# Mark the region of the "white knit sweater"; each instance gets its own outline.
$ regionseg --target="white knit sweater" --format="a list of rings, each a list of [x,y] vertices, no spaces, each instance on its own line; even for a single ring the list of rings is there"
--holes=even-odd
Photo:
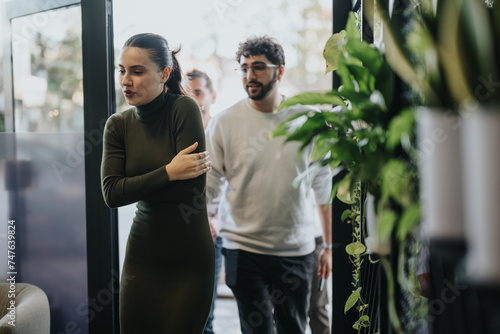
[[[292,184],[295,178],[309,167],[311,148],[307,149],[299,156],[298,151],[300,144],[296,142],[284,144],[284,138],[280,137],[270,141],[268,137],[272,130],[280,123],[295,114],[309,110],[313,112],[319,111],[311,106],[300,105],[274,113],[264,113],[253,109],[246,98],[212,118],[206,130],[207,146],[212,162],[212,168],[207,177],[207,201],[217,196],[221,183],[226,182],[225,191],[221,199],[218,216],[221,227],[220,234],[223,238],[224,247],[230,249],[239,249],[255,253],[280,256],[301,256],[311,253],[315,247],[314,239],[315,235],[314,224],[316,207],[311,203],[325,204],[330,197],[332,175],[328,166],[321,169],[313,180],[295,187]],[[316,198],[311,197],[311,185]]]

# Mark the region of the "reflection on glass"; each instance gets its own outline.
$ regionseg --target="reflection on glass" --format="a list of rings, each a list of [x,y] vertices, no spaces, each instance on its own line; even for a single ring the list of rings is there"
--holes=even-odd
[[[10,219],[15,221],[15,256],[16,282],[31,283],[41,288],[48,296],[51,313],[51,333],[88,333],[87,314],[86,208],[85,203],[85,175],[83,159],[77,159],[76,153],[83,140],[81,133],[0,133],[0,218],[0,250],[7,255],[6,240],[7,223]],[[0,281],[5,282],[9,269],[1,262]]]
[[[5,77],[3,67],[3,46],[4,40],[3,42],[4,30],[4,24],[3,20],[5,16],[4,11],[4,4],[0,0],[0,132],[5,132],[5,105],[4,82]]]
[[[83,99],[81,33],[81,14],[79,6],[68,9],[49,11],[14,19],[12,25],[13,64],[15,108],[14,113],[16,132],[83,132]]]
[[[85,142],[83,120],[82,49],[81,34],[81,8],[79,6],[43,12],[13,19],[11,23],[11,36],[14,104],[14,133],[0,133],[0,202],[0,251],[7,255],[5,237],[7,220],[14,220],[16,225],[16,282],[30,283],[42,288],[49,298],[51,317],[51,333],[88,333],[89,301],[87,295],[86,221],[85,182]],[[0,280],[5,281],[7,271],[4,265],[0,265]]]

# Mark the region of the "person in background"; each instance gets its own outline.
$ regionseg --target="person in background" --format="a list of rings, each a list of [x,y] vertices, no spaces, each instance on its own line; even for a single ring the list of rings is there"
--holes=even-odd
[[[194,69],[186,73],[188,80],[188,91],[191,95],[199,104],[202,115],[203,122],[205,129],[211,118],[210,112],[211,106],[216,101],[216,93],[213,87],[212,81],[206,73],[195,69]],[[215,302],[217,295],[217,289],[222,263],[222,239],[219,235],[219,224],[217,220],[217,212],[220,196],[207,203],[207,207],[210,229],[214,241],[215,251],[215,282],[212,306],[210,313],[204,332],[204,334],[210,334],[214,333],[213,329],[213,325]]]
[[[206,73],[196,69],[194,69],[186,73],[188,80],[188,90],[191,95],[199,104],[202,115],[203,123],[205,129],[207,125],[211,118],[210,110],[213,103],[215,103],[216,97],[216,93],[213,87],[212,81]]]
[[[285,71],[285,59],[283,49],[275,39],[263,36],[251,38],[240,44],[236,58],[243,86],[247,97],[213,117],[206,129],[207,147],[212,160],[212,170],[207,176],[207,201],[219,196],[221,182],[225,182],[225,189],[219,207],[220,234],[223,239],[223,253],[225,261],[226,283],[232,291],[237,302],[242,333],[273,334],[275,325],[279,334],[298,334],[306,331],[312,275],[318,275],[327,279],[331,271],[332,262],[331,243],[331,206],[328,202],[331,190],[331,171],[329,166],[319,169],[309,185],[302,182],[297,188],[292,185],[296,177],[309,169],[312,148],[306,148],[299,154],[300,144],[295,142],[285,143],[282,137],[269,141],[269,134],[279,123],[301,112],[319,112],[315,107],[300,105],[275,112],[277,108],[286,97],[279,93],[278,88]],[[317,207],[323,226],[323,241],[326,247],[320,252],[318,272],[313,273],[315,242],[313,229],[314,221],[313,208],[309,194],[311,187],[314,191]]]
[[[114,114],[107,120],[104,132],[101,178],[102,190],[106,204],[112,208],[137,202],[137,209],[129,235],[122,273],[119,308],[121,334],[153,333],[158,334],[180,333],[187,334],[202,334],[210,311],[214,282],[214,248],[207,217],[205,193],[206,175],[210,168],[210,160],[205,148],[205,137],[200,111],[196,101],[186,95],[181,85],[182,79],[180,66],[176,58],[177,51],[171,51],[165,38],[159,35],[146,33],[133,36],[126,41],[121,51],[119,62],[120,82],[127,103],[133,107],[123,112]]]
[[[329,302],[328,292],[326,284],[326,281],[323,281],[323,285],[321,290],[319,289],[321,276],[313,275],[311,287],[311,292],[310,303],[308,312],[309,320],[309,324],[312,334],[331,334],[328,310],[326,308]],[[316,256],[313,267],[313,271],[317,271],[319,266],[319,257],[324,247],[323,244],[323,230],[318,216],[315,221],[315,239],[316,245],[315,252]]]

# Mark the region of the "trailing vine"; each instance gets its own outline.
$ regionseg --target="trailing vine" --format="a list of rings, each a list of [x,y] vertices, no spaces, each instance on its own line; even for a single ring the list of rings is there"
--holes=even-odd
[[[346,251],[349,255],[349,259],[354,266],[352,273],[353,281],[352,280],[353,290],[346,303],[344,309],[344,313],[350,310],[355,304],[359,313],[359,317],[352,327],[360,332],[362,328],[370,326],[370,320],[369,315],[365,314],[369,306],[363,299],[361,292],[362,288],[360,278],[362,265],[365,260],[366,252],[366,248],[362,241],[362,229],[363,218],[361,212],[362,199],[361,198],[361,182],[358,181],[354,189],[351,193],[352,197],[351,209],[346,210],[342,216],[342,220],[348,219],[346,220],[352,224],[352,235],[353,239],[351,243],[346,246]]]

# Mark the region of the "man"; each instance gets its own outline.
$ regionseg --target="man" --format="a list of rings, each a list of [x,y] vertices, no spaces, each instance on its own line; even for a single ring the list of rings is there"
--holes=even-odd
[[[330,328],[329,315],[326,306],[328,305],[329,301],[328,291],[326,286],[326,282],[321,283],[321,278],[317,275],[313,275],[311,287],[311,291],[310,304],[308,312],[309,320],[309,325],[312,334],[331,334]],[[316,256],[313,266],[313,270],[317,270],[319,264],[318,261],[320,255],[323,248],[323,230],[318,218],[316,219],[315,230],[315,234],[316,247],[315,252]],[[322,289],[317,288],[323,283]]]
[[[292,182],[299,174],[309,169],[311,148],[307,148],[299,156],[299,143],[284,143],[283,137],[269,141],[268,136],[278,124],[297,113],[307,111],[316,112],[314,107],[298,106],[274,113],[284,98],[277,90],[285,70],[284,49],[273,39],[265,36],[252,38],[240,44],[237,56],[243,85],[248,97],[214,117],[206,129],[207,147],[212,159],[212,171],[207,177],[207,196],[209,200],[218,194],[221,180],[225,180],[225,191],[221,199],[219,210],[220,234],[223,238],[223,253],[225,257],[226,283],[231,289],[237,301],[242,334],[257,333],[272,334],[274,324],[279,334],[305,333],[312,276],[317,274],[326,279],[331,271],[331,205],[327,205],[331,189],[331,172],[329,167],[322,168],[309,183],[313,188],[319,213],[323,224],[325,248],[320,255],[318,273],[312,273],[315,244],[313,228],[314,218],[309,186],[305,182],[294,188]]]
[[[212,81],[208,75],[204,72],[194,69],[186,74],[188,78],[188,84],[189,82],[188,90],[193,98],[197,101],[200,107],[202,114],[203,124],[206,129],[208,123],[211,119],[210,110],[212,104],[215,103],[216,97],[216,93],[213,87]]]
[[[204,127],[206,128],[211,118],[210,111],[211,106],[215,101],[216,97],[216,93],[213,87],[210,77],[204,72],[194,69],[186,74],[188,79],[188,91],[193,98],[198,102],[201,110]],[[215,301],[217,294],[217,289],[222,262],[222,255],[221,251],[222,247],[222,238],[218,235],[219,225],[217,221],[217,210],[219,199],[217,198],[207,203],[207,208],[211,233],[214,240],[215,252],[215,285],[211,311],[203,334],[214,334],[213,325]]]

